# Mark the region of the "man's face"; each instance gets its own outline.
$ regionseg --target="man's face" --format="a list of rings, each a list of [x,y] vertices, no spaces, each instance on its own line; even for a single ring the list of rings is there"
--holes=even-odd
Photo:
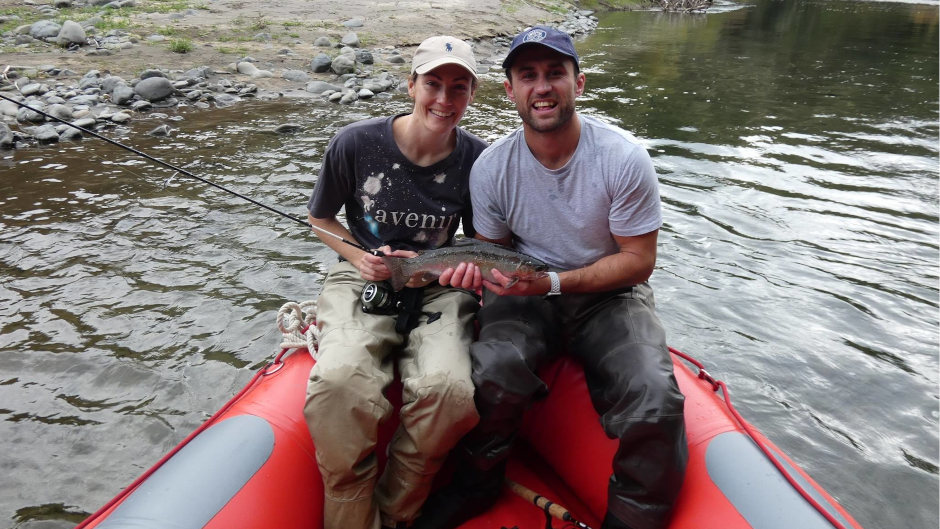
[[[552,132],[566,125],[574,114],[576,97],[583,92],[585,78],[583,73],[576,73],[573,61],[567,56],[554,51],[544,46],[531,46],[519,52],[510,69],[511,78],[503,82],[508,96],[515,104],[524,123],[530,128],[538,132]]]

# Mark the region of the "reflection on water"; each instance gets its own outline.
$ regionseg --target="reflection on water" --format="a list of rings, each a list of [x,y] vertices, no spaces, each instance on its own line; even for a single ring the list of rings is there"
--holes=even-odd
[[[579,42],[588,81],[581,109],[634,131],[651,150],[660,178],[666,218],[653,285],[673,345],[703,359],[728,384],[741,411],[838,498],[865,527],[937,527],[938,98],[937,7],[891,3],[762,1],[752,6],[704,16],[616,13],[603,16],[597,33]],[[334,255],[302,226],[205,185],[183,177],[106,143],[92,140],[2,154],[0,165],[0,442],[5,483],[0,512],[16,528],[50,522],[66,528],[105,502],[224,403],[278,347],[273,315],[283,302],[313,298]],[[326,143],[339,126],[368,116],[406,111],[411,104],[400,96],[351,108],[290,98],[207,112],[181,112],[172,138],[155,139],[118,128],[111,137],[300,218]],[[496,82],[487,82],[467,117],[468,128],[491,141],[515,127],[519,120]],[[300,123],[305,130],[288,136],[267,132],[283,122]],[[155,122],[138,122],[136,132],[149,130]]]

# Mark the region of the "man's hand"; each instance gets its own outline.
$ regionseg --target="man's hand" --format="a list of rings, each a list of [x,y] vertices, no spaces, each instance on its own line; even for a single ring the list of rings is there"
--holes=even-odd
[[[550,279],[546,277],[533,280],[519,280],[514,283],[514,279],[506,276],[495,269],[491,269],[491,273],[496,282],[492,282],[484,280],[483,285],[489,290],[501,296],[506,295],[522,296],[535,295],[543,295],[549,292],[550,286]]]

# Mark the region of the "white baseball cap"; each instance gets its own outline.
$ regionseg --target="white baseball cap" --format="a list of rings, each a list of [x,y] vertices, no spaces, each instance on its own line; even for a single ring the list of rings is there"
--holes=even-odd
[[[475,58],[471,46],[466,42],[453,36],[434,36],[423,41],[416,50],[412,62],[412,74],[424,74],[444,64],[457,64],[470,72],[474,79],[477,79]]]

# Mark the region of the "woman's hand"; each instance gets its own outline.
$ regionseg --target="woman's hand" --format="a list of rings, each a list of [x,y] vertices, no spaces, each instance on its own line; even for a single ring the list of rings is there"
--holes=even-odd
[[[442,273],[438,281],[443,286],[449,286],[474,291],[479,291],[482,287],[483,283],[481,270],[478,266],[472,263],[461,263],[455,268],[449,268]]]
[[[381,281],[390,278],[390,274],[381,256],[366,252],[362,252],[356,266],[359,271],[362,278],[367,281]]]
[[[363,252],[359,260],[356,264],[362,278],[368,281],[382,281],[388,279],[391,275],[383,259],[383,256],[406,258],[414,257],[418,255],[416,252],[407,250],[391,250],[390,246],[386,245],[376,249],[382,255],[374,255],[373,253]],[[412,286],[410,280],[408,286]]]

